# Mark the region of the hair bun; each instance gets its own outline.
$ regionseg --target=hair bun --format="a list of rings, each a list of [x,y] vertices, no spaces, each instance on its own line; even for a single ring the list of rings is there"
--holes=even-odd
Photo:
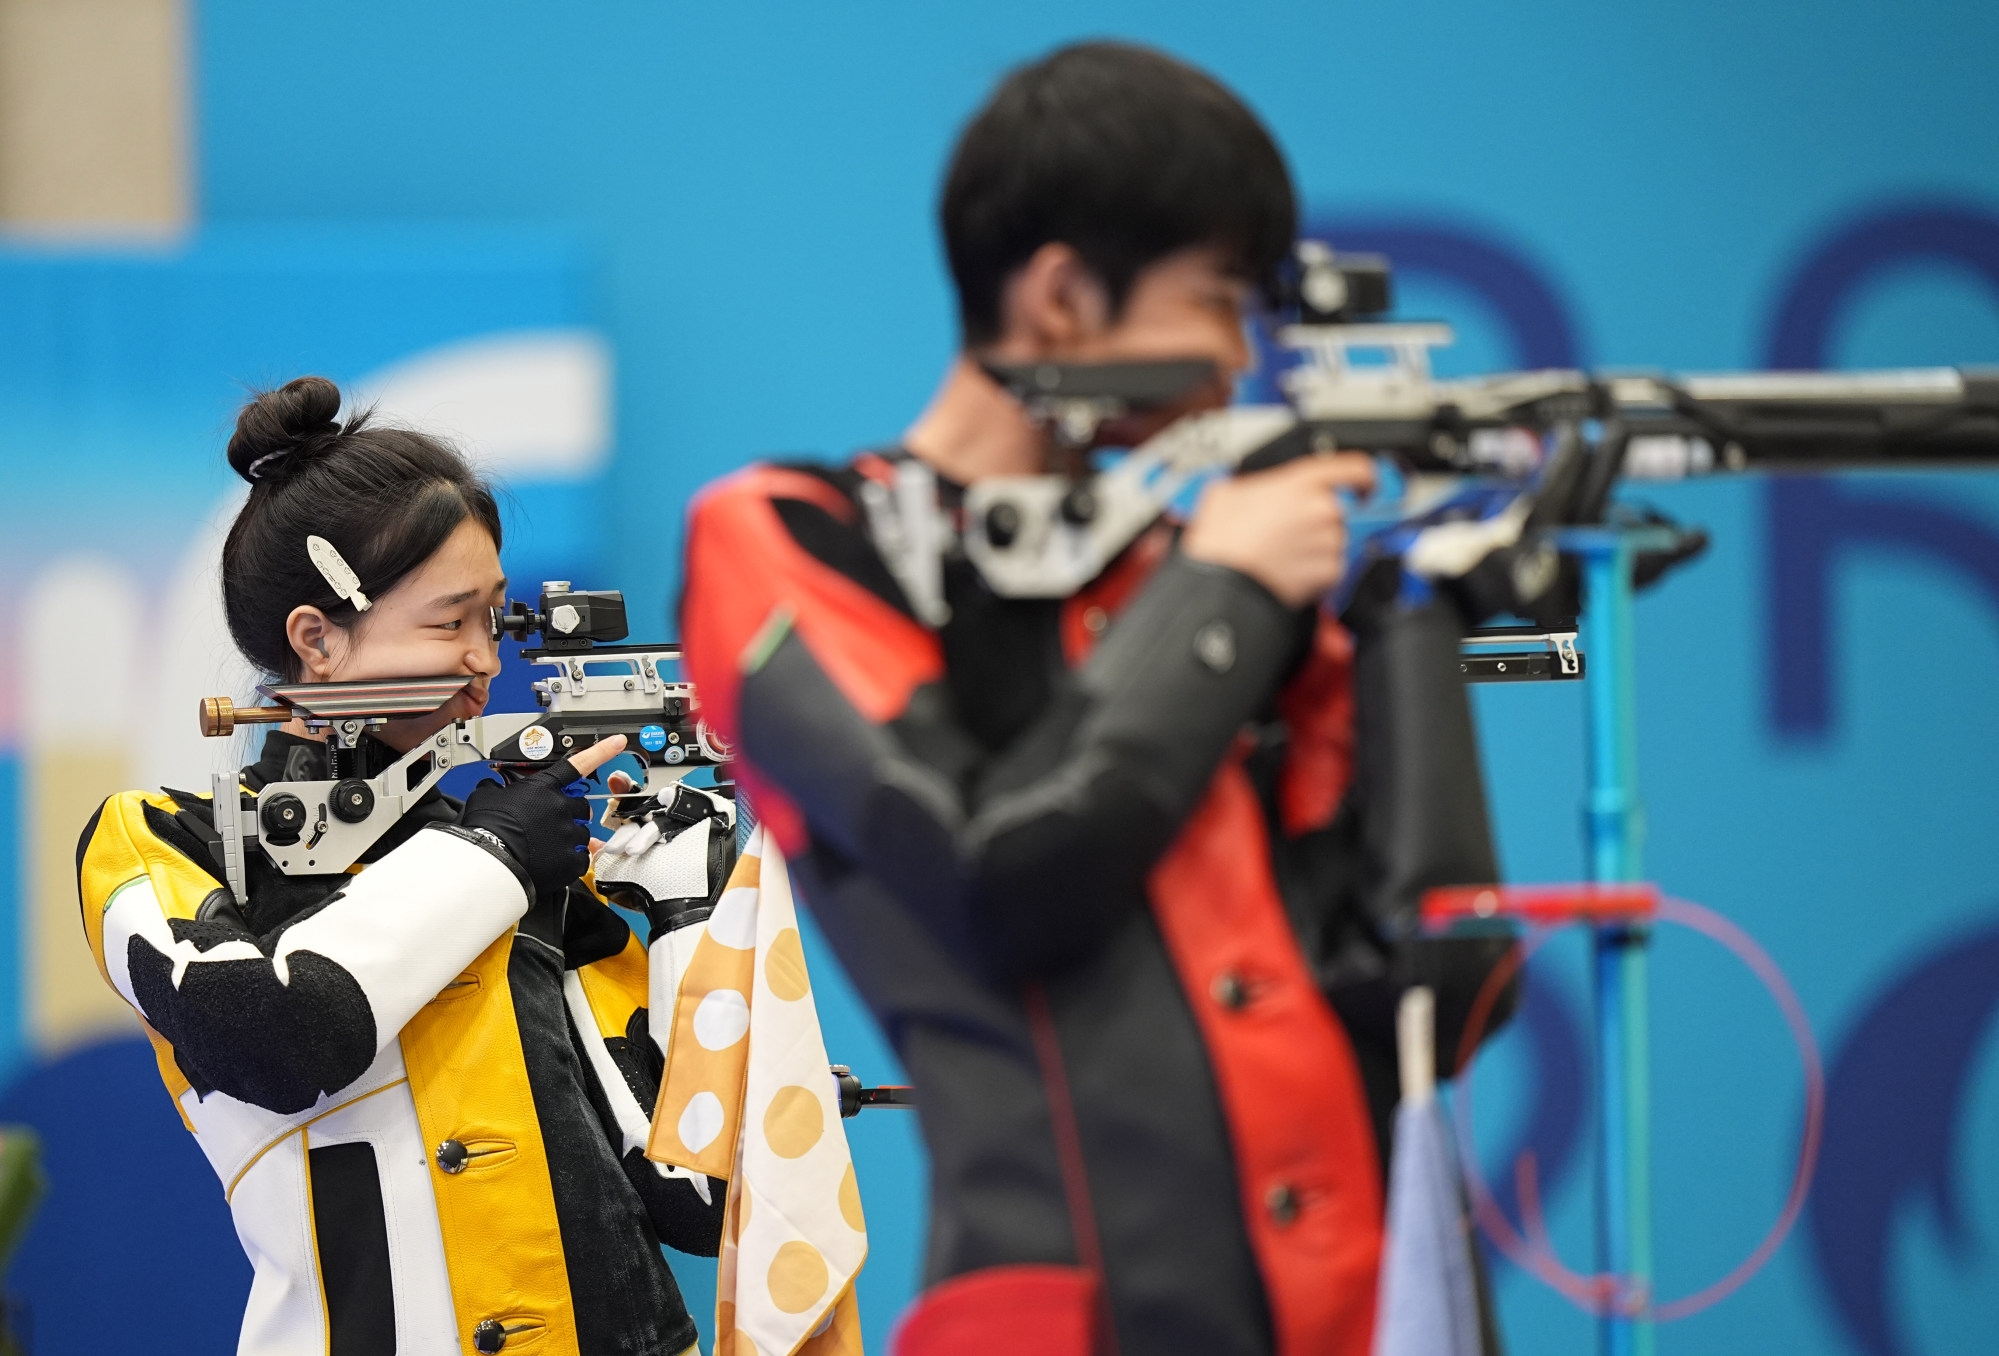
[[[323,451],[344,431],[336,419],[341,403],[341,392],[333,382],[320,376],[305,376],[293,380],[275,390],[261,392],[242,409],[226,453],[231,467],[252,484],[267,480],[281,471],[295,470],[317,452]]]

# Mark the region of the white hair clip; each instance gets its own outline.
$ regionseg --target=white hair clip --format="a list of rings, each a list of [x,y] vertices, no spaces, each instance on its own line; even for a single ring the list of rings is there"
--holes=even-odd
[[[309,535],[306,543],[309,556],[330,587],[340,596],[351,603],[357,611],[366,612],[372,603],[361,589],[358,577],[333,544],[325,538],[315,535]]]

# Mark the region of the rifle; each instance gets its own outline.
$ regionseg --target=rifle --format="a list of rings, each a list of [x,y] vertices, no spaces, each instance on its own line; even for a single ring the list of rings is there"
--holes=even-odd
[[[726,766],[733,754],[727,743],[696,715],[693,685],[666,677],[681,652],[675,643],[617,644],[628,635],[622,592],[573,590],[567,581],[545,582],[536,607],[517,600],[491,611],[491,636],[542,640],[520,656],[555,673],[533,683],[538,712],[483,715],[442,729],[374,776],[362,776],[360,737],[391,719],[430,714],[464,689],[470,677],[259,686],[269,706],[238,707],[226,696],[200,702],[200,727],[205,737],[229,736],[237,725],[300,721],[326,734],[330,778],[270,783],[254,794],[242,790],[233,772],[213,777],[215,819],[228,886],[239,903],[247,901],[246,853],[258,849],[286,875],[333,874],[346,870],[453,768],[481,761],[516,776],[617,733],[646,762],[643,784],[618,798],[628,805],[653,802],[696,768]],[[916,1092],[907,1086],[866,1087],[844,1065],[831,1068],[842,1118],[850,1118],[866,1108],[913,1108]],[[6,1197],[0,1192],[0,1224],[5,1222]],[[0,1188],[8,1161],[0,1151]]]
[[[1560,546],[1564,531],[1635,521],[1611,496],[1618,482],[1768,470],[1999,464],[1999,369],[1945,368],[1843,373],[1759,372],[1689,375],[1542,370],[1438,380],[1430,354],[1454,339],[1448,324],[1391,322],[1392,269],[1380,256],[1336,255],[1321,242],[1302,241],[1294,261],[1287,318],[1273,336],[1291,364],[1278,379],[1285,400],[1183,415],[1126,454],[1094,467],[1083,454],[1109,421],[1170,411],[1217,380],[1210,362],[984,364],[1046,433],[1070,473],[983,479],[966,488],[961,514],[938,508],[934,475],[920,461],[899,462],[893,486],[862,486],[872,536],[920,617],[942,622],[942,559],[960,550],[1002,597],[1067,597],[1097,575],[1199,479],[1213,474],[1261,469],[1312,451],[1370,451],[1397,467],[1406,490],[1404,539],[1430,529],[1429,549],[1489,552],[1482,611],[1527,616],[1536,626],[1473,634],[1473,645],[1531,637],[1534,647],[1499,655],[1466,654],[1468,679],[1580,678],[1573,642],[1580,601],[1574,565]],[[1660,529],[1635,561],[1641,586],[1705,548],[1706,534],[1653,516],[1635,520]]]
[[[553,673],[533,684],[539,711],[482,716],[440,730],[373,776],[363,775],[361,737],[388,720],[433,713],[470,683],[470,676],[332,683],[265,684],[257,689],[270,704],[238,708],[229,697],[206,697],[199,706],[203,735],[227,736],[239,725],[297,720],[326,736],[330,776],[319,780],[274,782],[253,793],[240,791],[234,772],[213,777],[215,816],[225,877],[239,903],[247,898],[246,852],[259,849],[285,875],[345,872],[453,768],[478,761],[497,766],[504,775],[520,775],[617,733],[646,764],[643,786],[627,794],[636,798],[659,796],[696,768],[722,766],[731,759],[728,746],[696,715],[693,685],[668,677],[681,649],[674,643],[619,644],[628,634],[623,596],[617,591],[580,591],[559,580],[544,584],[536,607],[517,600],[491,611],[492,638],[541,639],[521,657]]]

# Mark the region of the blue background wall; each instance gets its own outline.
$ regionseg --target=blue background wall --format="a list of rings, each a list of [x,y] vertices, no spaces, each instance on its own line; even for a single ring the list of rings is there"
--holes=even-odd
[[[1068,38],[1112,33],[1161,45],[1216,70],[1269,118],[1335,243],[1405,246],[1404,310],[1460,323],[1452,371],[1551,359],[1697,369],[1816,359],[1833,366],[1998,361],[1999,91],[1989,74],[1999,12],[1969,3],[1583,5],[1040,3],[988,6],[594,3],[287,3],[205,0],[196,19],[201,229],[193,254],[249,248],[286,262],[236,312],[286,317],[266,338],[167,367],[130,364],[130,390],[77,392],[52,376],[0,377],[0,475],[15,502],[45,502],[73,534],[132,532],[145,512],[87,515],[27,414],[90,402],[108,428],[93,466],[212,499],[234,386],[324,364],[338,377],[440,338],[410,319],[419,300],[305,281],[328,256],[379,262],[422,248],[477,257],[496,232],[527,233],[561,255],[561,313],[527,320],[601,326],[619,363],[616,458],[585,507],[598,526],[537,548],[579,578],[592,567],[658,618],[674,593],[680,510],[696,483],[760,454],[840,450],[897,433],[924,400],[954,341],[930,206],[953,131],[1005,67]],[[1976,475],[1672,486],[1648,497],[1714,531],[1714,550],[1640,605],[1641,754],[1654,876],[1748,926],[1794,978],[1834,1074],[1832,1114],[1815,1208],[1770,1269],[1726,1304],[1661,1334],[1667,1353],[1775,1349],[1908,1354],[1976,1349],[1999,1322],[1999,1040],[1999,878],[1987,828],[1999,806],[1999,477]],[[12,1283],[36,1305],[39,1351],[95,1351],[143,1323],[155,1347],[224,1345],[245,1280],[215,1188],[133,1049],[114,1044],[26,1074],[0,1105],[54,1135],[57,1195]],[[1777,1016],[1749,979],[1697,942],[1666,937],[1655,978],[1661,1285],[1669,1296],[1706,1284],[1748,1249],[1781,1203],[1799,1126],[1801,1081]],[[1497,1171],[1524,1135],[1540,1154],[1556,1241],[1581,1264],[1590,1233],[1576,958],[1554,948],[1529,1014],[1481,1070],[1479,1109]],[[1580,711],[1575,692],[1491,690],[1479,698],[1507,866],[1521,880],[1579,873]],[[920,1245],[921,1171],[908,1124],[873,1117],[852,1126],[873,1232],[862,1310],[874,1345],[911,1292]],[[1518,1273],[1502,1271],[1501,1303],[1516,1351],[1584,1350],[1590,1325]],[[822,958],[816,969],[830,1048],[872,1078],[893,1075],[888,1058]],[[42,259],[0,258],[0,297],[23,355],[91,312],[19,304]],[[1882,219],[1886,265],[1847,284],[1810,262]],[[161,400],[186,410],[187,438],[141,438]],[[466,332],[523,322],[466,304]],[[511,298],[538,295],[525,273],[491,285]]]

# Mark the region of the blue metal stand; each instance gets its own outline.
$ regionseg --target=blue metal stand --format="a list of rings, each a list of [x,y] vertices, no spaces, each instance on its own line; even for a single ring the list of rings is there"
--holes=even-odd
[[[1652,1356],[1654,1326],[1622,1310],[1649,1302],[1653,1269],[1650,1173],[1647,965],[1648,929],[1603,925],[1594,931],[1593,958],[1597,1030],[1598,1150],[1598,1269],[1628,1282],[1600,1323],[1600,1350],[1603,1356]],[[1589,769],[1586,815],[1590,879],[1603,884],[1639,880],[1644,823],[1636,782],[1636,725],[1632,564],[1638,550],[1670,548],[1672,535],[1655,529],[1575,529],[1558,534],[1560,549],[1581,558],[1586,596],[1581,622],[1587,666]]]

